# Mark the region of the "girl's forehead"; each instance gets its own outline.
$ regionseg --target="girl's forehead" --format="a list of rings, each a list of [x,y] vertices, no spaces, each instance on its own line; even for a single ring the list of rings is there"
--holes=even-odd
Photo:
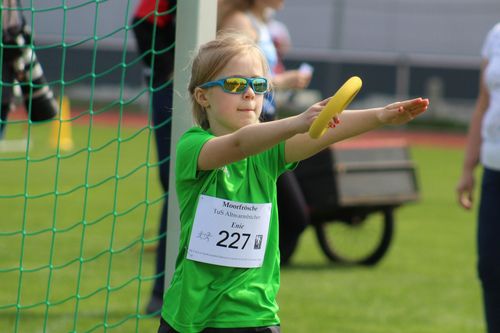
[[[258,54],[254,54],[252,51],[248,53],[244,53],[237,55],[229,60],[225,66],[220,74],[222,76],[236,75],[253,76],[265,76],[265,67],[263,63],[262,59]]]

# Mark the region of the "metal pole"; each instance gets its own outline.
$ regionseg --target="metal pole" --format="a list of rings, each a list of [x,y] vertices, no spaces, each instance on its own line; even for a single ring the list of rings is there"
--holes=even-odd
[[[179,211],[175,186],[175,164],[176,158],[175,154],[177,141],[184,132],[193,125],[187,89],[189,79],[191,54],[200,45],[214,38],[216,32],[217,0],[182,0],[177,2],[174,80],[173,88],[174,92],[173,105],[171,150],[168,207],[165,276],[165,289],[169,286],[175,267],[175,263],[178,253],[180,232]]]
[[[333,5],[335,7],[333,8],[334,14],[333,19],[332,48],[335,50],[340,50],[343,46],[343,29],[344,25],[345,7],[345,0],[336,0]]]
[[[408,57],[401,56],[397,62],[396,69],[396,89],[395,94],[398,99],[407,99],[410,94],[410,84],[411,76],[410,63]]]

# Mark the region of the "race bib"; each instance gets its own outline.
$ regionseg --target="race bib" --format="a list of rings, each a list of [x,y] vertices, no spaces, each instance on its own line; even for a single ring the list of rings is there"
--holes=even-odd
[[[196,261],[223,266],[247,268],[262,266],[267,242],[272,203],[259,204],[249,203],[243,203],[201,195],[198,203],[188,248],[187,258]]]

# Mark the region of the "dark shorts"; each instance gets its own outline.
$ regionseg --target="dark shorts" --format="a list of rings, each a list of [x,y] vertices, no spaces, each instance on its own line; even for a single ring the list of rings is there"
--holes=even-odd
[[[261,327],[239,328],[208,328],[204,329],[201,333],[257,333],[280,333],[280,326],[267,326],[265,327]],[[157,333],[181,333],[174,329],[162,318],[160,318],[160,326]]]

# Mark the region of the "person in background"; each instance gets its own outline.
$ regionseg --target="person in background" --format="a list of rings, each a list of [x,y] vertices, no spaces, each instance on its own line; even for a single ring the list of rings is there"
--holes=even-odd
[[[274,12],[282,9],[285,0],[218,0],[217,32],[231,31],[245,34],[257,43],[264,54],[269,65],[273,89],[302,89],[307,87],[310,82],[312,73],[298,70],[285,70],[280,62],[279,55],[269,27],[271,17]],[[280,228],[280,243],[281,263],[284,265],[288,263],[297,245],[300,236],[309,223],[310,219],[307,204],[302,191],[293,171],[282,173],[278,180],[278,191],[279,221],[286,227]],[[264,103],[262,121],[276,120],[276,106],[270,93],[266,93]]]
[[[30,28],[26,23],[22,11],[20,0],[2,0],[2,46],[2,72],[1,76],[2,84],[0,97],[1,101],[0,118],[0,140],[3,138],[9,113],[14,109],[15,87],[18,87],[24,101],[25,110],[31,122],[40,122],[55,118],[59,111],[59,106],[46,79],[41,65],[36,56]]]
[[[500,211],[499,207],[500,199],[500,22],[491,29],[486,38],[482,50],[482,60],[479,88],[479,93],[469,129],[461,177],[457,186],[458,203],[465,209],[470,210],[474,204],[473,195],[475,184],[474,170],[480,162],[483,167],[483,172],[479,207],[477,233],[478,273],[481,282],[487,328],[489,333],[500,333]]]
[[[145,68],[144,75],[145,81],[151,92],[152,115],[159,166],[159,175],[163,191],[167,194],[169,185],[169,164],[171,137],[171,124],[173,97],[173,85],[171,81],[173,73],[174,63],[175,21],[175,12],[176,0],[141,0],[136,7],[132,21],[138,52],[141,57]],[[165,197],[159,225],[159,241],[156,250],[156,258],[155,273],[157,277],[154,282],[151,298],[146,308],[146,314],[159,314],[163,301],[167,219],[168,211],[168,199]]]
[[[329,120],[328,129],[320,139],[312,139],[308,133],[310,126],[324,108],[329,99],[315,103],[302,113],[287,118],[266,122],[260,122],[265,93],[270,89],[268,64],[261,50],[252,40],[240,33],[222,36],[201,46],[193,60],[188,88],[196,125],[188,130],[180,137],[176,149],[175,175],[180,215],[180,230],[179,250],[172,282],[165,294],[158,333],[223,333],[280,332],[277,298],[280,282],[280,264],[278,244],[278,229],[287,225],[278,226],[276,181],[280,174],[295,167],[296,163],[339,141],[388,124],[403,124],[415,118],[427,109],[429,100],[420,98],[363,110],[348,110]],[[342,124],[333,129],[333,124],[338,122],[342,117]]]
[[[270,10],[269,17],[270,17],[267,24],[269,29],[270,35],[277,52],[277,63],[274,69],[274,74],[279,74],[285,72],[286,70],[283,60],[285,55],[290,49],[292,45],[291,42],[291,37],[289,33],[288,29],[284,23],[274,18],[275,12]]]

